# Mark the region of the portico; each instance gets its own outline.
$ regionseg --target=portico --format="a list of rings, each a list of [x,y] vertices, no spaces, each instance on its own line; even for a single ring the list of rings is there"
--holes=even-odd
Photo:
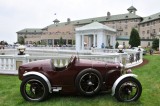
[[[115,48],[116,40],[116,30],[100,23],[98,22],[93,22],[93,23],[77,28],[76,29],[76,36],[75,34],[76,42],[76,51],[85,50],[85,48],[90,48],[92,47],[99,48],[111,47]],[[85,39],[87,42],[86,46],[85,44]]]

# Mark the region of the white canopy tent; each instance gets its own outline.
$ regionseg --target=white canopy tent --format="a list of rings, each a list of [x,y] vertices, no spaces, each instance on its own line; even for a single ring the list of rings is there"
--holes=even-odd
[[[93,22],[93,23],[85,25],[81,27],[79,27],[75,29],[76,31],[76,49],[77,51],[84,50],[84,37],[88,37],[87,47],[91,47],[102,48],[102,44],[103,46],[104,47],[108,46],[106,47],[112,46],[114,49],[116,42],[116,30],[100,23],[98,22]]]

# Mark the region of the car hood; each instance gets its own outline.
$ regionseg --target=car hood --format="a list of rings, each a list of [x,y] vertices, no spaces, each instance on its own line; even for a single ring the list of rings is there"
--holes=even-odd
[[[45,59],[47,60],[40,60],[27,63],[24,64],[20,66],[20,69],[23,68],[23,70],[28,71],[37,71],[48,70],[52,69],[52,67],[51,60],[49,59]]]

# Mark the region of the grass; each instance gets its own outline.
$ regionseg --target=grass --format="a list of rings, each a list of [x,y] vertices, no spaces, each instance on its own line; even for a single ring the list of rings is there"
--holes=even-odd
[[[32,102],[28,102],[23,99],[20,93],[19,89],[21,81],[20,82],[17,76],[12,76],[0,75],[0,106],[129,106],[127,105],[136,106],[159,106],[160,104],[160,77],[160,56],[146,56],[144,57],[150,61],[149,64],[139,68],[135,68],[133,71],[133,73],[137,74],[139,76],[138,78],[142,84],[143,90],[142,94],[139,100],[135,102],[127,103],[123,103],[119,102],[113,97],[109,94],[101,94],[91,98],[87,98],[79,96],[63,95],[53,95],[47,100],[43,102],[36,103]]]

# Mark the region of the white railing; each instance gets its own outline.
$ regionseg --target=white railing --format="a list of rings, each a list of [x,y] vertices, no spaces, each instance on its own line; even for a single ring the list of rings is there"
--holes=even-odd
[[[35,56],[39,55],[37,56],[49,56],[62,55],[71,54],[72,56],[72,54],[76,55],[77,53],[75,50],[68,50],[54,49],[45,49],[47,48],[42,49],[36,48],[37,49],[26,48],[26,49],[25,53],[31,55],[32,56],[36,55]],[[0,55],[4,54],[5,55],[14,55],[18,54],[18,53],[17,49],[2,49],[4,50],[0,50]],[[84,54],[87,55],[85,54],[90,55],[91,54],[91,50],[87,50],[89,51],[83,51],[78,53],[79,54]]]
[[[51,50],[46,51],[44,50],[27,50],[26,53],[33,53],[29,55],[16,55],[16,53],[19,53],[15,50],[11,50],[7,49],[9,50],[4,50],[3,53],[8,54],[6,53],[10,52],[15,55],[0,55],[0,72],[3,71],[16,71],[18,68],[20,64],[22,64],[38,60],[51,59],[53,59],[54,65],[58,67],[64,66],[67,65],[69,60],[72,55],[77,55],[82,59],[86,59],[102,61],[109,62],[120,62],[124,64],[126,68],[129,68],[139,64],[143,62],[143,57],[142,52],[138,52],[133,50],[125,50],[125,53],[118,53],[114,52],[117,50],[110,49],[112,50],[107,50],[107,52],[103,50],[99,51],[90,52],[86,52],[78,53],[78,54],[74,51],[75,52],[67,51],[60,51],[56,52]],[[37,52],[37,56],[36,54]],[[42,52],[43,51],[45,52]]]
[[[6,55],[8,56],[4,55],[0,55],[0,70],[15,70],[15,59],[13,55]]]
[[[104,49],[106,48],[102,49],[96,48],[92,48],[92,52],[99,52],[110,53],[114,53],[118,52],[118,49]]]

